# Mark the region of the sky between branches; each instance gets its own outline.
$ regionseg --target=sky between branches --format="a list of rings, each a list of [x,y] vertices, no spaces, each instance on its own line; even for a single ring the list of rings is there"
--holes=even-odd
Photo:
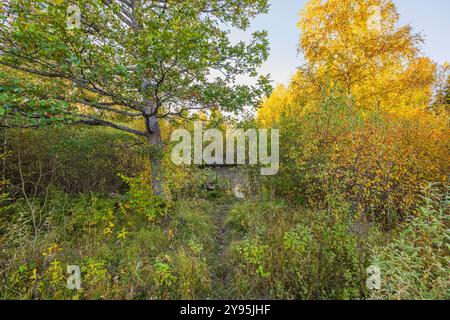
[[[260,70],[264,74],[270,73],[275,83],[287,84],[296,67],[300,66],[303,62],[302,58],[297,52],[297,47],[299,40],[300,32],[296,25],[299,19],[299,14],[308,0],[270,0],[271,6],[269,14],[257,17],[253,22],[251,29],[246,32],[232,32],[232,40],[246,40],[253,30],[264,29],[268,31],[271,50],[270,57]],[[423,47],[424,54],[441,64],[446,61],[450,61],[450,20],[448,16],[450,9],[450,0],[394,0],[401,16],[400,24],[410,23],[416,32],[421,32],[425,37],[425,43]]]

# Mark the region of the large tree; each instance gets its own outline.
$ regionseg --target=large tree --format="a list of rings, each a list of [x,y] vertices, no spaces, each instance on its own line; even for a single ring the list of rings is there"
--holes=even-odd
[[[421,35],[413,33],[411,25],[399,25],[399,15],[392,0],[310,0],[301,14],[299,25],[301,29],[300,48],[307,62],[295,81],[299,83],[313,83],[319,87],[328,85],[330,81],[341,86],[348,98],[348,104],[367,109],[394,109],[403,107],[425,108],[430,101],[431,91],[434,78],[435,64],[429,59],[420,55]]]
[[[248,42],[231,43],[229,28],[246,29],[254,16],[268,10],[267,0],[85,0],[75,1],[53,0],[5,0],[0,8],[0,67],[0,125],[4,127],[33,127],[57,123],[107,126],[143,137],[152,145],[152,178],[154,193],[163,195],[159,156],[162,146],[160,118],[188,117],[194,112],[211,108],[218,108],[235,113],[245,106],[255,104],[269,87],[266,77],[257,77],[257,69],[269,54],[265,31],[254,33]],[[238,75],[249,75],[258,79],[251,86],[241,85],[235,81]],[[81,15],[81,23],[72,28],[76,15],[68,16],[79,8]],[[142,127],[131,125],[141,118]]]
[[[292,78],[289,86],[276,88],[270,97],[264,101],[258,114],[261,125],[270,126],[279,121],[280,115],[284,113],[288,116],[300,115],[302,111],[307,112],[321,106],[333,96],[339,95],[344,97],[349,108],[395,112],[403,113],[428,108],[432,95],[432,88],[435,78],[436,65],[428,58],[421,55],[420,46],[422,42],[422,35],[413,33],[411,25],[399,25],[399,15],[393,2],[389,0],[309,0],[300,14],[299,28],[301,32],[299,50],[305,61]],[[442,89],[445,81],[441,76]]]

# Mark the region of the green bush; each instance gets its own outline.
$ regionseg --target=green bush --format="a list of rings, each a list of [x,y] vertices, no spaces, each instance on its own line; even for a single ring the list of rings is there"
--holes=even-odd
[[[121,175],[122,180],[127,184],[129,189],[126,195],[126,201],[123,207],[135,214],[145,217],[148,221],[153,222],[160,218],[168,215],[171,208],[171,203],[162,197],[154,195],[151,184],[151,182],[142,175],[134,178],[131,178]]]
[[[326,212],[289,208],[282,204],[264,203],[247,203],[239,205],[232,210],[228,224],[235,232],[235,240],[231,247],[229,254],[234,268],[235,293],[239,298],[264,299],[341,299],[364,298],[366,294],[365,285],[365,270],[369,261],[368,239],[351,232],[351,221],[337,221]]]
[[[132,194],[120,199],[91,195],[70,196],[60,191],[50,190],[46,201],[36,199],[30,207],[25,200],[15,202],[6,212],[12,219],[4,219],[0,235],[0,266],[2,270],[0,277],[0,299],[203,299],[212,298],[210,260],[214,246],[213,234],[215,229],[210,215],[211,205],[203,200],[184,201],[176,205],[168,219],[155,219],[151,221],[137,209],[148,204],[144,196],[140,197]],[[66,289],[67,265],[79,265],[82,272],[82,289],[78,291]],[[39,218],[37,225],[33,223],[33,215]],[[131,206],[130,199],[135,200]]]
[[[375,247],[375,255],[372,263],[379,266],[381,270],[381,290],[372,292],[372,299],[403,299],[412,300],[433,299],[450,300],[449,270],[450,258],[450,235],[448,210],[449,206],[449,193],[444,197],[430,186],[427,191],[423,201],[423,205],[419,207],[417,217],[410,220],[404,228],[392,242],[385,247]]]
[[[38,194],[42,196],[49,184],[70,194],[95,192],[96,193],[120,193],[124,185],[121,179],[116,175],[120,173],[129,176],[134,176],[141,172],[147,160],[146,156],[142,154],[139,142],[131,135],[106,128],[66,127],[60,129],[48,127],[31,130],[15,129],[8,130],[6,135],[7,149],[10,153],[6,166],[6,174],[12,185],[21,187],[23,177],[25,181],[25,190],[29,193],[33,192],[35,184],[39,182]],[[19,196],[23,196],[20,192]]]

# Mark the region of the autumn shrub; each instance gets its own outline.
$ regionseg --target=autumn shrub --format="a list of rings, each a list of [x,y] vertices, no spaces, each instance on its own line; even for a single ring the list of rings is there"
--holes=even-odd
[[[324,202],[331,186],[325,182],[329,181],[328,170],[331,164],[332,145],[336,138],[344,133],[355,129],[360,125],[361,119],[352,115],[339,98],[330,97],[319,110],[304,111],[292,109],[282,113],[281,119],[276,125],[280,130],[280,169],[279,174],[271,179],[267,179],[267,188],[275,190],[275,195],[280,196],[292,202],[314,206]]]
[[[425,300],[429,299],[446,300],[450,298],[449,272],[450,252],[449,205],[449,192],[443,194],[431,184],[426,190],[421,204],[418,209],[418,213],[416,217],[409,219],[405,226],[387,246],[378,246],[374,248],[373,264],[379,266],[381,270],[381,288],[372,292],[370,296],[374,299],[407,300]]]
[[[87,193],[76,195],[70,194],[50,186],[43,195],[26,194],[7,207],[2,206],[2,222],[0,232],[0,265],[3,271],[0,277],[1,297],[27,299],[131,299],[206,298],[211,297],[209,273],[210,253],[214,244],[212,236],[214,229],[210,213],[213,209],[208,202],[198,199],[180,201],[166,200],[154,195],[145,173],[132,178],[121,175],[127,190],[122,196]],[[83,276],[82,290],[66,289],[67,265],[79,265]],[[163,275],[164,263],[173,268],[174,281],[158,279]]]
[[[143,176],[151,177],[150,161],[152,150],[136,138],[131,135],[106,128],[99,128],[71,127],[67,126],[62,128],[54,127],[44,127],[33,130],[15,129],[10,129],[6,131],[7,150],[10,154],[6,163],[5,172],[12,185],[20,187],[23,179],[27,193],[33,191],[34,184],[39,183],[39,195],[42,196],[47,186],[52,185],[71,194],[94,192],[98,193],[121,194],[127,191],[128,187],[121,175],[130,177]],[[205,197],[204,185],[208,179],[204,171],[194,166],[176,166],[171,160],[169,147],[164,153],[161,171],[165,184],[165,192],[168,197],[175,200],[184,198]],[[165,122],[163,136],[166,142],[170,139],[170,130],[174,130]],[[14,191],[19,197],[24,195],[14,187]],[[150,178],[146,178],[147,182],[151,184]]]
[[[298,114],[286,113],[279,122],[282,134],[280,144],[281,163],[279,175],[267,181],[276,194],[294,202],[325,208],[332,212],[346,212],[356,218],[363,218],[382,223],[386,228],[390,228],[406,218],[406,214],[411,213],[423,187],[430,182],[438,182],[444,187],[448,177],[448,164],[449,142],[447,138],[448,126],[446,119],[426,112],[417,111],[409,114],[366,112],[351,110],[338,100],[330,98],[319,110],[305,112]]]
[[[331,181],[337,181],[336,188],[341,185],[346,198],[352,205],[358,215],[368,216],[373,221],[381,222],[385,227],[393,227],[399,222],[404,221],[408,214],[413,212],[423,188],[430,182],[436,182],[442,189],[446,184],[448,177],[448,162],[449,146],[447,121],[424,112],[418,112],[410,116],[391,114],[372,115],[364,121],[364,126],[354,132],[339,137],[333,147],[332,164],[328,171]]]

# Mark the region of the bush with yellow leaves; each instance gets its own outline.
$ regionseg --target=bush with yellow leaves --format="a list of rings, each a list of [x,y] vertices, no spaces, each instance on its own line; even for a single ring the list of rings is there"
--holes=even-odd
[[[382,223],[384,227],[393,227],[397,221],[402,221],[415,207],[418,196],[425,185],[434,181],[445,187],[448,177],[448,160],[449,148],[447,119],[443,116],[437,116],[426,111],[412,111],[408,113],[366,112],[349,108],[338,98],[329,98],[320,109],[312,111],[287,112],[281,116],[279,123],[281,131],[280,149],[281,159],[280,174],[269,181],[269,188],[273,188],[275,193],[292,201],[307,204],[313,206],[320,205],[328,208],[331,213],[350,212],[356,218],[363,218]]]
[[[397,221],[403,221],[407,214],[415,209],[418,196],[424,187],[430,182],[436,182],[442,187],[446,186],[448,170],[448,157],[449,151],[448,130],[445,119],[425,112],[416,111],[413,115],[385,114],[373,114],[364,120],[363,125],[355,131],[339,136],[332,146],[331,164],[328,170],[330,181],[336,183],[336,188],[342,188],[346,199],[351,202],[357,214],[367,216],[381,223],[385,226],[390,227]]]

